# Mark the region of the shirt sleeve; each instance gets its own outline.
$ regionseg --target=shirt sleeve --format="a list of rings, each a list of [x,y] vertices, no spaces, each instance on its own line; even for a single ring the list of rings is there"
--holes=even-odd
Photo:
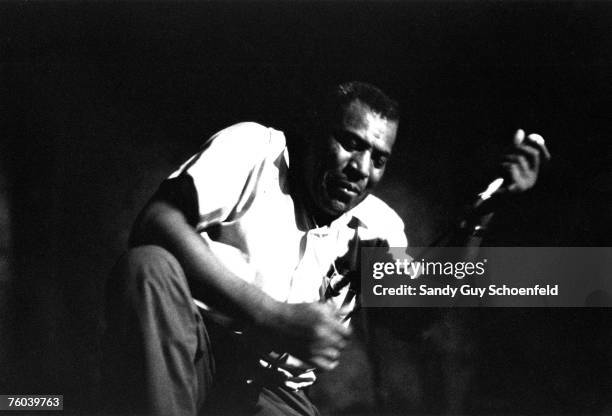
[[[210,226],[229,220],[247,207],[249,202],[253,197],[257,179],[261,172],[270,142],[270,132],[268,128],[255,123],[241,123],[222,130],[209,139],[197,154],[193,156],[176,171],[170,175],[169,180],[186,174],[192,179],[196,195],[197,207],[197,229],[202,230]]]

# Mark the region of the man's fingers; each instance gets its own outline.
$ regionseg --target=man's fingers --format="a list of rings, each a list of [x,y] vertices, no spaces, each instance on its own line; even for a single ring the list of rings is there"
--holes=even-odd
[[[346,339],[350,337],[352,333],[352,329],[350,327],[346,326],[341,323],[336,321],[335,329],[342,337]]]
[[[525,190],[531,188],[537,179],[538,173],[543,162],[550,159],[550,153],[546,147],[544,138],[541,135],[533,133],[526,135],[524,130],[518,128],[513,139],[514,146],[510,153],[504,156],[501,166],[504,171],[507,178],[511,180],[507,185],[506,190],[511,192]]]
[[[343,337],[348,338],[352,333],[351,328],[346,326],[341,323],[340,319],[351,311],[352,309],[348,307],[344,307],[338,310],[336,310],[334,306],[330,303],[325,303],[328,313],[328,325],[330,325],[335,333],[337,333]]]
[[[310,362],[309,363],[313,365],[317,368],[325,371],[329,371],[332,370],[337,367],[337,366],[339,362],[338,361],[330,360],[324,357],[317,356],[308,361]]]
[[[502,166],[506,166],[506,164],[514,164],[518,166],[524,173],[529,170],[534,166],[531,164],[535,162],[529,161],[528,158],[522,155],[513,154],[509,154],[504,157]]]
[[[515,148],[513,154],[517,154],[525,158],[528,162],[529,166],[536,170],[539,170],[542,154],[539,149],[527,144],[524,144]]]
[[[520,129],[519,128],[515,134],[513,141],[515,146],[519,146],[523,141],[525,137],[525,133],[524,130]]]
[[[334,320],[333,322],[329,322],[327,326],[320,329],[318,336],[323,339],[326,338],[331,342],[335,343],[340,340],[344,341],[351,337],[352,329],[346,327],[339,322]]]
[[[512,192],[516,191],[521,187],[516,180],[521,177],[521,173],[519,165],[515,163],[509,162],[502,163],[502,168],[508,173],[508,177],[512,179],[512,183],[506,187],[507,191]]]
[[[533,133],[527,136],[528,139],[538,144],[539,145],[543,145],[545,144],[545,140],[544,139],[541,135]]]
[[[525,146],[529,146],[535,148],[540,151],[545,160],[550,160],[551,156],[549,151],[546,146],[544,138],[540,135],[536,133],[532,133],[526,136],[524,129],[518,129],[515,134],[513,140],[514,146],[517,148],[524,148]]]
[[[537,134],[529,134],[527,137],[529,143],[535,144],[535,145],[540,151],[546,160],[550,160],[551,156],[549,151],[546,146],[544,138],[541,135]]]
[[[322,349],[314,352],[314,356],[322,357],[331,361],[337,361],[340,357],[340,350],[335,348],[324,348]]]
[[[330,308],[326,308],[325,314],[321,316],[322,320],[318,322],[314,328],[314,334],[316,341],[320,345],[341,346],[343,349],[352,332],[351,328],[342,324],[336,315],[336,311]]]
[[[342,349],[346,347],[347,343],[347,338],[340,334],[333,332],[320,333],[315,345],[327,347],[332,347],[338,349]]]

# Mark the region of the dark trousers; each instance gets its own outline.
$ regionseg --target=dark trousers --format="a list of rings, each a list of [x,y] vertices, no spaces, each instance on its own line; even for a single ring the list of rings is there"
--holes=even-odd
[[[103,392],[105,413],[127,415],[206,415],[210,414],[281,415],[317,415],[317,411],[303,392],[289,390],[279,385],[260,385],[247,381],[258,368],[258,360],[250,348],[239,341],[229,332],[211,322],[205,321],[193,301],[184,272],[176,259],[168,251],[156,246],[142,246],[130,250],[117,262],[107,286],[106,329],[103,344]]]

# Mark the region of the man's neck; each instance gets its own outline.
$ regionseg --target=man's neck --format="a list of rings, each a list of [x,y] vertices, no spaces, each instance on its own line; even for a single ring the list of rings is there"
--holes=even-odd
[[[307,191],[307,189],[298,175],[292,174],[298,169],[291,169],[291,166],[289,169],[289,191],[296,207],[296,217],[300,224],[298,224],[300,229],[308,229],[317,228],[329,225],[340,216],[333,216],[322,212],[316,208],[310,196]],[[303,222],[300,218],[305,217]]]

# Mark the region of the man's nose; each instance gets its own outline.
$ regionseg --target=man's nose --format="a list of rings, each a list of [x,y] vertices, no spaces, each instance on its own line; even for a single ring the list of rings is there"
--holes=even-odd
[[[357,175],[358,174],[362,178],[367,178],[370,172],[371,158],[371,153],[368,149],[360,152],[354,152],[351,158],[350,165]]]

